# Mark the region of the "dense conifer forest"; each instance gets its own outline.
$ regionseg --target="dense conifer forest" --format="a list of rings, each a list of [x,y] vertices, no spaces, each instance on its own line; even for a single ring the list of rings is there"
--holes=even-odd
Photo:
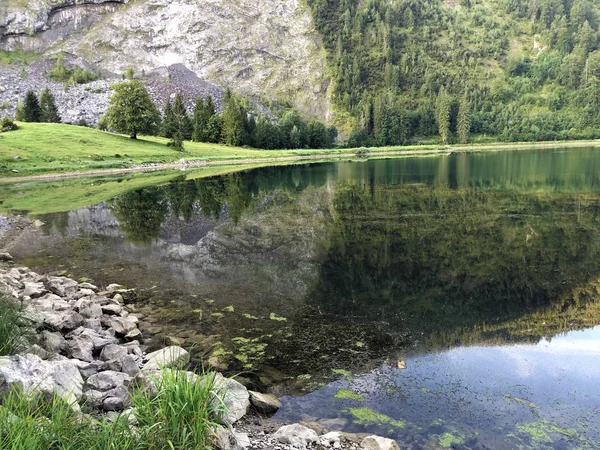
[[[440,135],[441,141],[450,143],[468,140],[471,135],[486,136],[505,141],[526,141],[600,137],[600,51],[598,47],[598,5],[588,0],[318,0],[308,0],[317,26],[324,40],[334,81],[334,103],[353,130],[349,138],[351,146],[401,144],[414,137]]]

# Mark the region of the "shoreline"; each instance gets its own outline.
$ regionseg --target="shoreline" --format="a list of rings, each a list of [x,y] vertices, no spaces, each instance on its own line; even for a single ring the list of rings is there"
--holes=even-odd
[[[502,144],[460,145],[441,148],[379,151],[369,151],[368,148],[350,149],[355,151],[340,153],[325,152],[320,154],[266,157],[213,160],[201,159],[190,159],[171,163],[149,164],[140,164],[125,168],[115,169],[94,169],[87,171],[56,172],[10,177],[0,177],[0,183],[8,184],[32,181],[46,181],[112,175],[122,175],[131,173],[164,171],[169,170],[183,170],[219,166],[237,166],[263,164],[267,167],[271,164],[303,162],[324,162],[356,158],[363,160],[402,157],[413,157],[443,155],[449,155],[455,153],[472,153],[498,151],[548,150],[565,148],[595,147],[600,146],[600,140],[592,141],[573,141]]]

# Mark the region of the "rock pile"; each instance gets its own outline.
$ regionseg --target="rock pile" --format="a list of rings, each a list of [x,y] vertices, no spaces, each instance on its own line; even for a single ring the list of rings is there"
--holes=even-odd
[[[180,368],[189,363],[190,353],[178,346],[170,346],[151,353],[145,353],[137,317],[133,314],[136,292],[118,285],[110,285],[103,291],[93,284],[81,283],[67,277],[40,275],[24,267],[0,268],[0,291],[22,305],[24,318],[36,338],[35,344],[23,340],[19,355],[0,357],[0,393],[17,387],[27,392],[35,390],[49,396],[58,395],[79,411],[83,404],[100,414],[113,414],[127,410],[131,404],[129,394],[131,386],[156,390],[155,381],[160,378],[160,368]],[[272,395],[249,391],[241,383],[216,373],[214,383],[228,412],[222,419],[224,427],[219,430],[218,444],[223,450],[328,448],[378,450],[399,450],[398,445],[392,440],[379,437],[328,431],[321,426],[312,427],[308,424],[293,424],[280,427],[273,433],[249,425],[248,417],[241,421],[252,408],[257,413],[267,415],[275,413],[281,405],[279,399]],[[192,372],[186,372],[187,376],[199,382],[204,380]],[[237,422],[238,429],[230,427]]]

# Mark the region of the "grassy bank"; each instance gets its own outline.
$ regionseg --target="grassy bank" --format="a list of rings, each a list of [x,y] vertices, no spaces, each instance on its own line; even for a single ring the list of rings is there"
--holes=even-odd
[[[196,164],[227,165],[299,161],[313,158],[319,160],[326,159],[345,158],[359,154],[370,157],[413,155],[465,151],[592,146],[600,145],[600,141],[582,141],[504,144],[477,144],[465,146],[443,146],[432,145],[393,147],[377,147],[365,149],[271,150],[261,150],[203,143],[185,142],[185,152],[181,153],[167,146],[168,139],[153,137],[142,137],[138,140],[93,129],[62,124],[19,123],[20,130],[0,134],[0,177],[21,177],[25,175],[74,172],[79,171],[145,169],[139,166],[155,165],[159,168],[165,168],[183,158]]]
[[[57,395],[50,399],[43,395],[14,389],[0,392],[0,448],[4,450],[155,450],[170,449],[192,450],[213,448],[219,423],[226,411],[222,398],[221,388],[215,382],[215,373],[206,373],[195,380],[184,371],[164,369],[155,381],[156,390],[133,388],[130,393],[132,409],[111,420],[103,417],[82,416]],[[0,293],[0,355],[14,355],[26,333],[20,321],[20,309],[17,304],[4,298]],[[88,409],[84,403],[82,410]]]

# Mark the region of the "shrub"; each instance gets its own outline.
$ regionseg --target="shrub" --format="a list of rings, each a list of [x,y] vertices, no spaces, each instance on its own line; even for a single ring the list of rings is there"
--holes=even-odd
[[[4,132],[17,130],[18,126],[13,122],[12,118],[8,117],[9,116],[5,116],[0,119],[0,132]]]

